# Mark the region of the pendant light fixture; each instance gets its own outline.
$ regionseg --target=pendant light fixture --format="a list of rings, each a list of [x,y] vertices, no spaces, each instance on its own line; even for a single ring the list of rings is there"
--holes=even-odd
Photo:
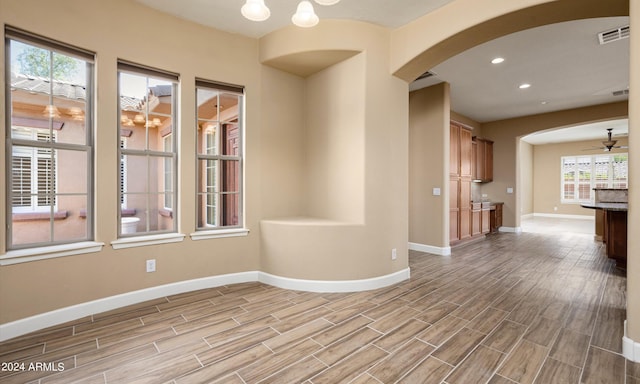
[[[246,18],[253,21],[264,21],[270,17],[270,12],[269,8],[265,5],[264,0],[246,0],[246,3],[242,6],[241,11],[242,15]]]
[[[315,14],[312,3],[310,1],[304,0],[298,4],[296,13],[292,17],[291,19],[294,24],[300,27],[312,27],[318,24],[319,20],[318,16]],[[267,20],[270,16],[270,10],[265,4],[264,0],[246,0],[245,4],[241,8],[241,14],[246,18],[253,21],[262,21]],[[339,2],[341,0],[315,0],[316,3],[325,6],[333,5]]]
[[[341,0],[315,0],[315,2],[321,5],[327,5],[325,6],[332,5],[333,5],[339,2]]]
[[[308,1],[304,0],[299,3],[297,9],[296,13],[292,17],[292,21],[296,26],[308,28],[308,27],[312,27],[318,24],[319,20],[318,16],[314,13],[313,5]]]

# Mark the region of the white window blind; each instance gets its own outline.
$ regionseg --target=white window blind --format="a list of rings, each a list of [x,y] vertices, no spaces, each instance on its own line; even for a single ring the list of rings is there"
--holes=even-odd
[[[566,156],[561,158],[562,177],[561,186],[561,201],[564,203],[573,203],[588,202],[594,199],[594,188],[628,188],[628,154],[624,153],[615,153],[613,154],[586,156]]]

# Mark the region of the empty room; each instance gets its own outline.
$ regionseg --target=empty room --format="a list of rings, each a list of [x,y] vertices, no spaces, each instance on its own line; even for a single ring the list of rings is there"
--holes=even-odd
[[[633,30],[640,22],[640,5],[634,0],[533,0],[516,2],[497,0],[208,0],[0,0],[3,39],[0,108],[2,133],[0,243],[0,380],[4,383],[518,383],[640,383],[640,243],[640,223],[637,157],[640,131],[640,42]]]

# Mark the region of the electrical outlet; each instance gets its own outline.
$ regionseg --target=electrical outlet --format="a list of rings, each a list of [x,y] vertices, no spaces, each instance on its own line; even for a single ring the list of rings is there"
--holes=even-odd
[[[396,260],[397,258],[397,252],[396,248],[393,248],[391,252],[391,258],[392,260]]]
[[[146,260],[146,272],[155,272],[156,270],[156,260],[154,259],[149,259],[151,260]]]

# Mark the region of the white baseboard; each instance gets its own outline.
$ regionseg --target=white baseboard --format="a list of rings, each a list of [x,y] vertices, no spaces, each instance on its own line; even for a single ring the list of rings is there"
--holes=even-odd
[[[508,227],[502,226],[498,228],[499,233],[500,232],[511,233],[520,233],[522,232],[522,228],[520,227]]]
[[[438,247],[427,245],[416,243],[408,242],[408,249],[416,251],[429,253],[442,256],[451,256],[451,246],[445,247]]]
[[[636,362],[640,362],[640,343],[633,340],[627,337],[627,322],[625,319],[624,324],[624,334],[622,342],[622,353],[625,358],[631,361]]]
[[[575,215],[563,214],[541,213],[534,213],[533,216],[536,217],[559,218],[557,219],[569,219],[590,220],[595,220],[595,216],[591,215]]]
[[[260,282],[270,285],[285,289],[315,292],[353,292],[371,290],[388,286],[405,280],[410,277],[410,268],[405,269],[391,274],[383,276],[372,278],[357,280],[326,281],[316,280],[306,280],[289,278],[272,275],[264,272],[260,272]]]
[[[383,276],[368,279],[341,281],[325,281],[294,279],[277,276],[258,271],[253,271],[202,278],[163,285],[130,292],[58,309],[0,325],[0,342],[35,331],[64,323],[95,314],[150,300],[191,291],[217,287],[225,285],[249,282],[259,282],[287,289],[316,292],[350,292],[370,290],[385,287],[410,278],[410,268]]]

